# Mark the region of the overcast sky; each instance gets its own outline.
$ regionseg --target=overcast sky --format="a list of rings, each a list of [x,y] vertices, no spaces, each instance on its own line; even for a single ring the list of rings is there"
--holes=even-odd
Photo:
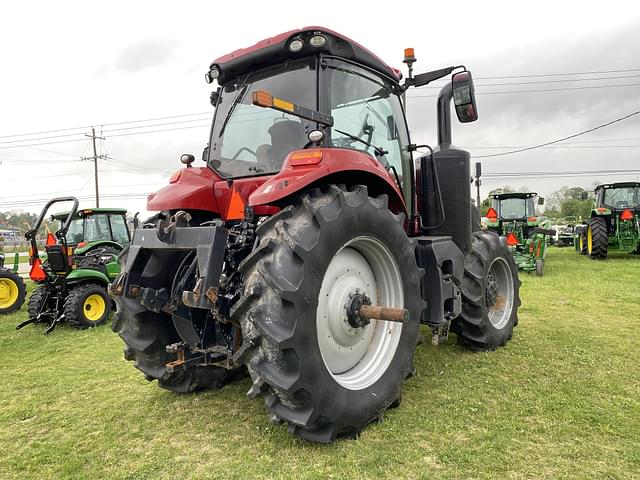
[[[475,74],[480,119],[477,123],[454,126],[454,143],[471,151],[473,158],[554,140],[640,110],[640,2],[539,1],[535,2],[404,2],[392,5],[399,10],[382,10],[379,2],[312,2],[26,2],[5,2],[0,19],[0,211],[16,208],[38,211],[47,197],[66,194],[88,197],[93,195],[93,165],[79,158],[90,155],[90,141],[84,136],[93,124],[106,140],[98,142],[99,152],[112,158],[100,161],[101,206],[125,206],[132,211],[145,210],[144,196],[164,185],[178,164],[180,153],[191,152],[199,158],[207,136],[212,110],[208,99],[211,87],[204,82],[203,75],[214,58],[281,32],[309,25],[322,25],[340,32],[365,45],[391,65],[401,67],[404,47],[415,47],[418,72],[455,64],[466,64]],[[640,180],[640,174],[530,178],[490,179],[489,174],[640,169],[640,115],[553,148],[483,159],[484,191],[506,184],[519,188],[526,186],[546,195],[564,185],[590,187],[595,181]],[[414,143],[435,143],[435,87],[409,91],[408,114]],[[586,75],[530,76],[578,72],[603,72]],[[76,127],[83,128],[35,135],[16,135]],[[181,115],[176,118],[134,123],[110,124]],[[84,200],[81,205],[92,206],[94,200]],[[521,78],[485,78],[525,75]]]

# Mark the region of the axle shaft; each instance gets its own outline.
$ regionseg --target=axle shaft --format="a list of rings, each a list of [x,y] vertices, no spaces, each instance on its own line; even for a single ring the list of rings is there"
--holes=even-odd
[[[380,320],[398,322],[404,323],[408,321],[409,314],[407,309],[378,306],[365,304],[360,307],[358,314],[360,317],[369,320],[373,319]]]

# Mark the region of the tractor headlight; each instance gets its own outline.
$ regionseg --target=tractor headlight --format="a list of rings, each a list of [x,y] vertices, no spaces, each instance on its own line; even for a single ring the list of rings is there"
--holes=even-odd
[[[294,53],[296,53],[300,51],[304,47],[304,43],[302,39],[297,38],[293,40],[292,40],[290,44],[289,45],[289,50]]]
[[[316,34],[310,38],[309,42],[311,46],[319,48],[325,45],[327,41],[327,39],[324,35]]]

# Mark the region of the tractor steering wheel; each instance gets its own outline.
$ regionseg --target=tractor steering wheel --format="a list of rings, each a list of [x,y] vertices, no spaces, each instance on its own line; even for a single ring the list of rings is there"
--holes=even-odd
[[[246,147],[241,147],[233,156],[231,159],[232,160],[236,160],[238,156],[239,156],[241,152],[246,151],[250,153],[255,157],[257,158],[257,156],[256,152]]]

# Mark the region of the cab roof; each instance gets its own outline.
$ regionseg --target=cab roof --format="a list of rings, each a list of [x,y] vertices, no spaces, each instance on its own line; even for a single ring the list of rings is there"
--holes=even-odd
[[[596,192],[601,189],[612,189],[619,188],[636,187],[640,187],[640,182],[615,182],[617,183],[604,184],[598,185],[595,189]]]
[[[396,82],[400,81],[402,77],[400,70],[391,67],[373,53],[353,40],[327,28],[319,26],[310,26],[299,29],[291,30],[261,41],[249,47],[239,49],[215,59],[210,65],[210,69],[217,67],[220,71],[218,82],[223,84],[251,71],[290,60],[304,57],[322,52],[326,54],[348,59],[378,71]],[[319,47],[312,46],[309,41],[314,35],[323,35],[326,39],[326,43]],[[294,53],[289,50],[289,45],[295,38],[303,41],[303,48],[299,51]]]
[[[127,210],[122,208],[91,208],[89,209],[79,209],[74,218],[85,217],[95,213],[107,213],[126,214]],[[51,218],[58,220],[64,220],[68,215],[70,211],[65,211],[67,212],[62,212],[53,214]]]
[[[534,192],[528,192],[524,193],[520,192],[508,192],[510,193],[493,194],[489,196],[492,198],[498,199],[517,198],[527,198],[536,197],[538,194]]]

